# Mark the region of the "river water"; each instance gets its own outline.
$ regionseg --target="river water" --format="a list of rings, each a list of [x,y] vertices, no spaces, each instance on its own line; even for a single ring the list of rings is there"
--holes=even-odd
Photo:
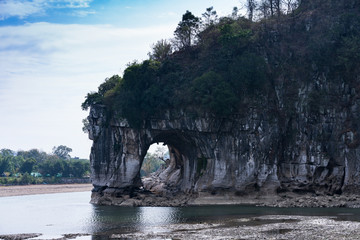
[[[136,207],[138,208],[103,206],[96,206],[89,203],[90,197],[90,192],[79,192],[77,193],[71,193],[49,194],[9,197],[0,198],[0,235],[31,233],[38,233],[42,234],[38,239],[60,238],[64,234],[77,234],[81,233],[90,234],[89,236],[79,237],[76,239],[92,239],[91,235],[119,233],[127,233],[143,231],[166,231],[166,225],[189,223],[219,222],[228,219],[262,216],[267,215],[290,215],[313,216],[331,216],[339,220],[360,221],[360,209],[333,208],[331,209],[275,208],[247,206],[213,206],[191,207]],[[157,227],[162,225],[162,229]]]

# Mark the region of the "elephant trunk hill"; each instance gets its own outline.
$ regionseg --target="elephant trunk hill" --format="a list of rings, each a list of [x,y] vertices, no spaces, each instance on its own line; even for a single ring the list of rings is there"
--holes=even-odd
[[[87,128],[93,143],[90,156],[92,173],[91,178],[94,186],[92,201],[99,204],[130,205],[173,205],[227,203],[253,203],[260,204],[281,199],[291,205],[300,206],[288,200],[301,196],[307,203],[302,206],[331,206],[329,196],[340,199],[335,206],[359,206],[360,172],[360,10],[358,1],[305,1],[292,13],[253,22],[243,18],[223,18],[199,32],[196,44],[176,51],[161,61],[149,60],[129,66],[122,77],[111,78],[115,83],[105,90],[109,80],[100,86],[95,101],[88,94],[87,103],[90,108]],[[170,162],[163,171],[155,173],[152,178],[140,179],[140,169],[150,144],[164,142],[169,148]],[[325,203],[314,203],[322,197]]]

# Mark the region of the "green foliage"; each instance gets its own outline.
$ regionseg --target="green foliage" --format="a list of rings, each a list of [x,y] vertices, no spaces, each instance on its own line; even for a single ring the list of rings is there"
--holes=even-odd
[[[35,178],[30,175],[30,174],[26,172],[27,173],[23,174],[19,181],[19,184],[23,184],[21,185],[28,184],[35,184],[36,182]]]
[[[8,172],[12,172],[11,159],[12,158],[8,156],[4,157],[2,156],[0,160],[0,173]]]
[[[69,165],[71,166],[72,171],[73,172],[68,175],[74,175],[72,176],[77,177],[79,178],[84,177],[85,174],[89,173],[90,169],[89,161],[85,160],[72,160]]]
[[[85,100],[82,104],[81,107],[83,110],[87,110],[90,106],[97,104],[104,104],[104,98],[107,93],[108,98],[110,96],[109,92],[111,91],[117,86],[121,83],[122,79],[117,75],[115,75],[110,78],[106,78],[104,82],[98,87],[98,91],[96,92],[91,92],[86,95]]]
[[[118,75],[114,81],[106,80],[98,92],[89,94],[83,105],[83,109],[98,103],[105,105],[109,114],[115,114],[119,117],[127,119],[132,127],[140,127],[147,122],[143,120],[159,117],[166,110],[179,109],[195,115],[206,113],[221,117],[244,112],[249,105],[257,104],[270,97],[278,81],[282,82],[284,90],[284,110],[291,115],[294,111],[294,105],[297,99],[295,90],[300,81],[312,81],[316,78],[315,73],[322,74],[330,81],[355,81],[354,72],[360,72],[360,18],[357,9],[329,9],[330,13],[335,13],[334,21],[330,23],[320,18],[316,19],[315,10],[302,15],[302,11],[309,11],[305,7],[293,12],[297,4],[292,6],[293,1],[287,1],[287,8],[291,15],[272,16],[268,19],[256,22],[237,16],[235,8],[233,16],[217,18],[214,8],[208,8],[203,15],[202,26],[199,19],[187,10],[175,31],[175,52],[169,53],[165,48],[165,39],[158,42],[159,49],[150,54],[150,59],[140,63],[136,62],[129,64],[121,79]],[[310,112],[318,112],[315,95],[309,101]],[[254,1],[248,1],[248,7],[252,8],[254,18],[258,10],[254,9]],[[307,14],[311,14],[311,23],[307,29],[308,18]],[[272,15],[276,13],[278,5],[275,4]]]
[[[161,62],[168,58],[172,52],[172,47],[171,43],[166,40],[162,39],[158,41],[152,46],[152,52],[148,54],[151,60],[159,61]]]
[[[33,158],[28,158],[30,159],[26,159],[21,166],[19,170],[19,172],[24,173],[32,174],[30,173],[33,171],[34,167],[36,164],[36,160]]]
[[[61,159],[70,159],[70,154],[68,153],[72,152],[72,149],[64,145],[59,145],[61,146],[54,146],[53,149],[53,154],[57,156]]]
[[[89,161],[85,160],[69,160],[65,161],[60,159],[54,161],[48,160],[38,167],[43,176],[55,176],[60,175],[64,177],[82,177],[91,170],[90,169]]]
[[[42,152],[37,149],[32,149],[28,151],[18,151],[16,155],[20,157],[20,155],[23,159],[27,159],[31,158],[36,159],[36,161],[40,163],[44,161],[48,158],[48,154],[47,154],[44,152]]]
[[[220,29],[221,35],[220,39],[220,43],[227,48],[231,48],[238,47],[236,48],[242,47],[246,47],[249,42],[252,32],[249,28],[244,28],[240,25],[239,24],[239,20],[238,22],[234,22],[221,25]]]
[[[96,92],[89,92],[85,98],[85,101],[83,102],[81,106],[82,110],[88,110],[89,107],[96,104],[101,104],[103,101],[103,96],[102,96]]]
[[[8,149],[1,149],[0,152],[0,156],[5,157],[14,156],[14,152],[12,150]]]
[[[140,172],[141,176],[147,176],[152,173],[157,171],[160,168],[166,165],[166,160],[169,159],[169,152],[167,147],[160,147],[158,146],[155,151],[154,153],[147,153],[144,158]]]
[[[210,71],[195,79],[194,79],[191,90],[192,96],[193,101],[197,102],[205,111],[209,110],[214,113],[221,116],[231,114],[236,107],[236,103],[239,101],[237,97],[233,91],[232,87],[218,74],[214,72]]]
[[[158,72],[160,65],[159,61],[147,60],[140,64],[136,63],[131,65],[125,70],[122,82],[114,95],[114,103],[111,107],[113,110],[118,112],[121,116],[125,118],[134,126],[140,126],[142,120],[158,110],[160,106],[151,101],[146,101],[147,98],[151,98],[161,103],[161,93],[159,84]]]
[[[117,86],[121,82],[122,78],[117,75],[113,75],[112,77],[108,78],[105,79],[104,83],[101,84],[98,88],[98,94],[101,96],[105,96],[106,93]]]
[[[337,75],[346,81],[349,80],[348,74],[352,74],[355,70],[359,68],[360,56],[360,17],[358,13],[346,12],[339,15],[339,19],[330,26],[332,27],[325,28],[309,37],[309,49],[307,59],[312,66],[316,66],[320,71],[331,72],[332,76]]]
[[[190,11],[186,11],[186,13],[182,16],[182,20],[178,25],[174,33],[175,37],[175,44],[178,49],[183,49],[188,47],[192,45],[195,40],[196,35],[198,30],[200,26],[200,20],[199,18],[194,16]]]
[[[235,92],[237,96],[252,95],[256,93],[261,93],[265,88],[267,83],[266,72],[266,64],[263,58],[255,54],[246,52],[236,58],[235,58],[233,62],[229,65],[228,74],[229,81],[233,87]]]
[[[60,159],[55,159],[57,160],[46,160],[39,168],[40,173],[44,176],[55,176],[60,173],[63,173],[65,169],[65,165],[64,161]]]
[[[218,18],[217,13],[214,9],[213,7],[208,7],[210,8],[206,8],[206,12],[202,14],[203,20],[202,18],[202,23],[205,28],[210,26],[216,23]]]
[[[88,174],[90,170],[90,164],[88,160],[78,159],[65,159],[53,154],[47,154],[36,149],[33,149],[29,151],[22,151],[16,152],[6,149],[2,149],[0,152],[0,184],[29,184],[42,183],[44,179],[35,176],[34,172],[38,171],[45,177],[55,177],[54,180],[57,176],[68,177],[74,177],[81,178]],[[55,181],[47,180],[50,183],[55,183]],[[34,173],[34,177],[30,175]]]
[[[360,59],[360,18],[359,14],[344,14],[341,19],[341,20],[336,26],[333,32],[335,37],[332,38],[337,39],[339,43],[337,48],[336,53],[338,57],[338,66],[342,66],[347,73],[352,72],[359,67]]]
[[[105,104],[110,112],[116,113],[120,117],[127,119],[131,126],[138,127],[142,126],[143,120],[161,113],[164,109],[175,108],[198,107],[203,112],[209,112],[219,116],[226,115],[236,112],[241,99],[245,95],[260,92],[264,89],[262,85],[266,85],[266,65],[264,60],[255,53],[249,53],[244,50],[253,42],[252,31],[249,27],[249,21],[245,19],[234,20],[222,18],[218,24],[212,23],[210,27],[205,29],[200,35],[199,49],[200,55],[194,56],[191,50],[186,50],[180,58],[168,57],[160,62],[152,60],[161,57],[154,57],[141,63],[136,62],[130,63],[124,72],[122,80],[118,77],[113,81],[107,80],[99,87],[99,91],[89,95],[83,105],[87,107],[96,104]],[[187,11],[178,27],[189,27],[197,28],[198,19]],[[214,17],[214,9],[208,9],[209,17]],[[164,45],[163,41],[158,45]]]

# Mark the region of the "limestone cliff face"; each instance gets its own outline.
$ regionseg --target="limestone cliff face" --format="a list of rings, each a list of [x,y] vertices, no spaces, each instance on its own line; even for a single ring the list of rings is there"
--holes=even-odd
[[[245,193],[257,191],[271,193],[282,191],[327,193],[332,194],[360,190],[360,103],[359,90],[346,84],[328,83],[324,76],[319,76],[315,82],[297,84],[295,90],[293,84],[275,86],[273,98],[264,99],[261,103],[247,109],[240,115],[236,115],[226,118],[216,118],[208,116],[193,117],[180,110],[166,111],[161,119],[147,119],[139,129],[131,128],[124,119],[107,116],[105,107],[100,105],[93,106],[88,117],[90,124],[89,135],[93,142],[90,159],[92,174],[91,178],[96,191],[132,188],[142,186],[139,173],[143,159],[150,145],[156,142],[164,142],[168,145],[173,162],[172,169],[167,175],[167,185],[178,191],[190,192],[213,191],[219,189]],[[314,88],[323,90],[325,102],[314,112],[311,101]],[[290,85],[292,90],[291,104],[286,103],[289,99]]]

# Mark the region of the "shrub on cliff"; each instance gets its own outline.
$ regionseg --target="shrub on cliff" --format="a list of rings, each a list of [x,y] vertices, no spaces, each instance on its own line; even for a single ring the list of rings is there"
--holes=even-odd
[[[83,110],[86,110],[91,106],[95,104],[105,104],[104,100],[106,97],[110,97],[115,89],[120,83],[122,79],[122,78],[117,75],[105,79],[105,81],[98,87],[98,91],[96,92],[91,92],[87,94],[86,99],[82,104],[81,106]]]

